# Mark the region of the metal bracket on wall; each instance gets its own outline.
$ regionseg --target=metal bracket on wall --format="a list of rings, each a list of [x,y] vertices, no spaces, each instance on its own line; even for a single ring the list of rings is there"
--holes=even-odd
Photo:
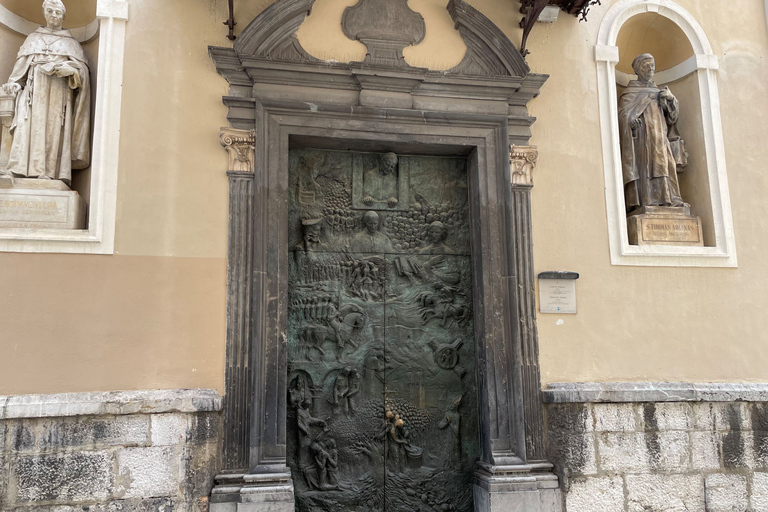
[[[234,18],[234,0],[228,0],[229,13],[229,17],[227,21],[222,23],[229,28],[229,32],[227,36],[229,40],[233,41],[237,38],[234,34],[234,28],[237,24]]]
[[[586,21],[591,6],[601,4],[601,0],[520,0],[521,5],[520,13],[526,15],[521,19],[520,26],[523,30],[522,40],[520,50],[521,54],[525,57],[531,52],[526,48],[528,38],[536,22],[540,21],[540,17],[545,8],[550,5],[558,7],[564,11],[580,18],[580,21]]]

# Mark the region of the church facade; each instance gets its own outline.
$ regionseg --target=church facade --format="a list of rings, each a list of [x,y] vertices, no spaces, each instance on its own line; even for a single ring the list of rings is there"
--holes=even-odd
[[[45,0],[0,0],[0,450],[0,509],[12,511],[204,511],[219,512],[412,511],[437,512],[768,511],[768,184],[762,171],[767,149],[768,5],[741,0],[718,9],[694,0],[409,0]]]

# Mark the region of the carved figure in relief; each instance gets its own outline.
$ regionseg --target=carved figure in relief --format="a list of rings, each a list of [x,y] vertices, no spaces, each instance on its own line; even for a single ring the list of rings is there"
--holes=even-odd
[[[655,61],[651,54],[641,54],[631,64],[639,79],[631,81],[621,95],[619,101],[619,119],[622,165],[627,212],[647,206],[688,207],[681,197],[677,174],[687,165],[684,141],[677,134],[676,127],[680,114],[679,102],[666,85],[660,88],[654,83]]]
[[[312,402],[309,398],[297,404],[297,411],[298,443],[297,450],[298,466],[310,488],[319,489],[320,485],[318,473],[315,463],[315,458],[312,447],[314,440],[312,432],[312,427],[322,427],[323,431],[327,431],[327,425],[325,421],[321,419],[313,417],[310,411]]]
[[[419,250],[419,254],[455,254],[455,251],[444,242],[448,236],[448,230],[442,222],[438,221],[434,221],[430,225],[426,232],[427,245]]]
[[[337,460],[332,457],[326,449],[326,445],[318,441],[313,441],[310,447],[313,453],[315,465],[314,471],[316,472],[316,480],[313,479],[312,484],[316,489],[324,491],[333,490],[337,490],[338,486],[331,483],[330,480],[332,478],[337,467]]]
[[[440,318],[442,327],[447,327],[455,323],[461,326],[466,324],[471,319],[471,313],[470,308],[463,302],[463,293],[459,288],[452,286],[448,286],[439,282],[434,282],[434,292],[422,292],[417,297],[421,305],[421,315],[426,323],[434,318]]]
[[[15,97],[15,107],[10,129],[13,138],[9,154],[3,154],[3,160],[7,157],[7,166],[0,173],[18,177],[61,180],[69,186],[72,178],[72,169],[84,169],[90,165],[90,110],[91,104],[90,71],[81,45],[75,40],[70,31],[62,28],[67,9],[60,0],[45,0],[42,8],[47,24],[28,36],[18,53],[16,63],[7,83],[2,86],[4,97]]]
[[[380,219],[379,215],[374,211],[368,211],[362,217],[363,230],[356,234],[351,241],[351,252],[365,252],[388,253],[394,252],[392,244],[388,236],[379,231]]]
[[[389,208],[394,208],[399,204],[398,197],[398,158],[396,154],[389,152],[379,157],[379,167],[365,171],[363,174],[363,202],[366,206],[371,207],[377,202],[386,202]]]
[[[344,368],[338,372],[334,384],[333,394],[332,399],[328,401],[334,405],[334,413],[338,414],[343,412],[348,413],[354,411],[353,397],[359,393],[360,389],[360,380],[359,373],[355,370],[348,368]]]
[[[299,373],[291,382],[289,390],[290,401],[291,407],[298,408],[300,404],[307,400],[311,400],[312,395],[311,392],[311,385],[307,376],[303,373]]]
[[[461,458],[461,415],[458,409],[461,403],[463,395],[452,402],[446,411],[443,418],[438,425],[438,428],[442,430],[449,430],[452,435],[452,463],[455,464],[459,463]]]
[[[448,236],[448,230],[442,222],[436,221],[429,226],[427,233],[427,240],[428,244],[419,251],[419,255],[434,255],[427,258],[423,264],[426,271],[430,273],[443,282],[454,285],[460,281],[461,277],[460,272],[451,268],[444,255],[452,255],[456,252],[444,242]]]
[[[400,415],[388,409],[385,413],[385,417],[387,421],[387,432],[385,449],[389,458],[397,472],[402,472],[409,461],[410,460],[419,461],[423,454],[423,448],[412,445],[410,441],[410,433]]]
[[[324,220],[324,218],[302,219],[303,240],[295,246],[294,257],[299,274],[303,282],[312,282],[322,280],[330,279],[334,277],[333,267],[336,266],[321,254],[314,254],[329,250],[328,246],[322,241],[321,237]]]

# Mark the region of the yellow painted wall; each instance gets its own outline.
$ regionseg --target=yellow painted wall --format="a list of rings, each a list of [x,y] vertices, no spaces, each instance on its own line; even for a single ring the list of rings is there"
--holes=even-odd
[[[226,111],[220,100],[228,88],[207,57],[207,45],[229,45],[223,23],[227,16],[225,0],[131,0],[131,18],[128,24],[118,196],[116,255],[110,256],[0,254],[0,346],[0,394],[143,388],[210,387],[223,391],[224,373],[227,200],[226,157],[217,140],[219,127],[226,125]],[[751,0],[731,0],[738,5],[727,18],[697,0],[679,0],[701,23],[722,63],[719,77],[727,160],[740,267],[736,269],[695,269],[620,267],[610,265],[593,46],[601,18],[613,1],[593,8],[586,24],[562,13],[556,25],[539,25],[530,38],[528,60],[534,71],[551,74],[540,97],[530,102],[531,113],[537,117],[533,139],[541,154],[533,194],[536,271],[577,270],[579,315],[539,315],[542,374],[546,382],[614,380],[768,381],[768,179],[763,169],[768,156],[764,142],[768,129],[768,37],[763,6]],[[461,61],[465,48],[444,8],[445,0],[410,0],[410,5],[425,16],[429,34],[422,44],[405,52],[410,64],[444,70]],[[356,0],[317,0],[312,14],[298,32],[305,49],[320,58],[343,61],[364,58],[364,47],[342,35],[339,23],[342,10]],[[517,1],[512,0],[474,0],[470,1],[519,44]],[[237,2],[238,31],[272,1]],[[28,0],[0,0],[4,6],[25,6]],[[19,43],[0,36],[4,48]],[[76,0],[67,3],[74,16]]]

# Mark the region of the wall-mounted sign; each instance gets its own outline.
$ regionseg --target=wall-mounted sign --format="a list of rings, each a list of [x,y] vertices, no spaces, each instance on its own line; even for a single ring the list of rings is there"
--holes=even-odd
[[[539,282],[539,298],[540,312],[543,314],[577,314],[575,281],[579,278],[579,274],[574,272],[552,271],[538,274]]]

